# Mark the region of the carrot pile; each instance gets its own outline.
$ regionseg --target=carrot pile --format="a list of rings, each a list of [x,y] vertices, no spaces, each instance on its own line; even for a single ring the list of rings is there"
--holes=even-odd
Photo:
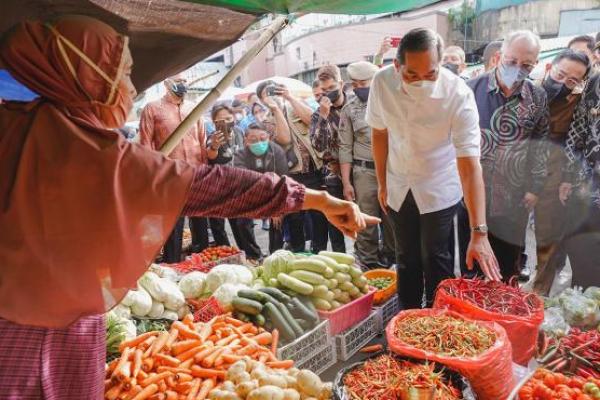
[[[120,345],[121,356],[107,365],[105,383],[105,400],[205,400],[212,389],[219,386],[225,378],[229,366],[245,357],[260,361],[273,368],[290,368],[294,365],[292,360],[280,361],[275,356],[279,338],[278,331],[268,332],[263,329],[236,319],[227,314],[215,317],[207,323],[194,323],[191,315],[173,323],[170,330],[162,332],[154,331],[143,334]]]

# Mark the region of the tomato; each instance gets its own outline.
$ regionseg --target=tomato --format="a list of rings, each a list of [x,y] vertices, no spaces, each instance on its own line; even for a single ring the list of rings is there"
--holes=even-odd
[[[557,382],[556,383],[556,378],[554,374],[549,373],[543,378],[543,382],[547,387],[551,388],[551,389],[555,387]]]

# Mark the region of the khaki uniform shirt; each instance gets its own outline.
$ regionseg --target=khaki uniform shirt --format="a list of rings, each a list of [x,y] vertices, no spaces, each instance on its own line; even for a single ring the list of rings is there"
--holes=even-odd
[[[363,102],[357,97],[353,95],[342,109],[340,116],[339,135],[339,159],[340,163],[351,163],[355,160],[373,161],[371,139],[371,129],[365,119],[367,103]]]

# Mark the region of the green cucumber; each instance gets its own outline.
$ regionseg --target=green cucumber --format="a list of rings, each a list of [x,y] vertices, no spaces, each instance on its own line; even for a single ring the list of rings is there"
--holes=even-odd
[[[317,254],[324,256],[326,256],[334,260],[339,263],[349,265],[353,265],[355,262],[355,258],[351,255],[345,254],[345,253],[326,251],[321,251]]]
[[[270,296],[276,300],[285,303],[289,302],[291,300],[290,296],[289,296],[285,294],[280,290],[276,288],[272,287],[268,287],[266,288],[262,288],[258,290]]]
[[[252,300],[257,301],[264,304],[265,303],[271,299],[271,296],[258,290],[248,289],[242,289],[238,291],[237,296]]]
[[[335,271],[335,270],[329,267],[328,266],[323,274],[324,277],[328,279],[333,278]]]
[[[288,341],[293,341],[296,337],[294,330],[290,327],[286,320],[281,314],[278,308],[275,304],[269,302],[264,305],[265,314],[266,314],[274,328],[277,328],[284,339]]]
[[[298,324],[290,312],[284,304],[278,303],[280,304],[276,305],[284,319],[286,320],[288,324],[292,329],[297,337],[298,337],[302,336],[304,332],[300,325]]]
[[[315,286],[312,294],[310,295],[314,297],[325,298],[325,297],[329,291],[329,289],[324,285],[317,285],[319,286]]]
[[[260,302],[241,297],[233,297],[232,304],[233,308],[238,311],[251,315],[258,315],[263,310],[263,306]]]
[[[349,272],[350,267],[348,265],[342,264],[338,264],[336,271],[340,273],[348,274]]]
[[[309,310],[318,318],[317,310],[312,302],[310,297],[306,296],[299,295],[295,297]]]
[[[290,270],[302,270],[309,271],[317,273],[322,276],[326,272],[327,268],[327,264],[322,261],[313,259],[312,257],[307,259],[297,260],[292,261],[289,265]]]
[[[332,307],[332,310],[334,310],[342,306],[342,305],[344,305],[339,302],[335,300],[331,301],[330,303]]]
[[[313,286],[289,275],[284,273],[278,273],[278,280],[281,285],[293,290],[298,293],[306,295],[312,294],[313,290]]]
[[[357,288],[351,283],[353,282],[347,281],[349,282],[344,282],[338,286],[343,291],[349,292],[354,289]]]
[[[319,318],[317,313],[313,311],[313,309],[308,307],[298,298],[293,298],[289,304],[294,305],[294,314],[298,317],[305,320],[309,321],[312,323],[316,323]]]
[[[313,326],[314,325],[310,322],[303,319],[300,319],[296,318],[296,322],[301,326],[303,330],[307,331],[311,329]]]
[[[305,270],[295,270],[291,272],[290,271],[289,275],[302,281],[312,285],[321,285],[325,283],[325,278],[321,275],[317,273]]]
[[[363,273],[361,269],[357,267],[354,266],[350,266],[349,271],[349,273],[353,279],[357,278],[363,275]]]
[[[362,275],[358,277],[353,279],[352,281],[355,286],[361,289],[365,286],[368,285],[368,280]],[[238,294],[239,296],[239,293]]]
[[[339,272],[334,274],[334,279],[336,279],[339,283],[340,285],[345,282],[349,282],[351,281],[351,277],[349,274],[341,273],[340,274]]]
[[[313,298],[313,303],[318,310],[324,311],[328,311],[332,309],[331,303],[330,303],[326,300],[319,298]]]
[[[233,313],[233,317],[241,321],[246,322],[252,322],[250,316],[242,312],[238,311],[234,311]]]
[[[251,317],[252,322],[256,325],[259,326],[264,326],[266,321],[264,316],[262,314],[258,314]]]

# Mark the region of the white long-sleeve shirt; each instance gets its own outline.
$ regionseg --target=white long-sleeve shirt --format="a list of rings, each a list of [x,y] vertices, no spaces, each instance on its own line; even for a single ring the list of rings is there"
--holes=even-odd
[[[386,171],[388,205],[394,210],[399,211],[409,190],[411,190],[421,214],[429,213],[445,209],[457,203],[462,197],[462,189],[456,163],[456,157],[480,157],[480,138],[479,119],[476,104],[472,92],[462,79],[444,68],[441,68],[431,97],[419,100],[412,97],[404,90],[401,76],[392,65],[381,70],[375,75],[371,87],[367,110],[366,121],[375,129],[388,129],[388,153]]]

